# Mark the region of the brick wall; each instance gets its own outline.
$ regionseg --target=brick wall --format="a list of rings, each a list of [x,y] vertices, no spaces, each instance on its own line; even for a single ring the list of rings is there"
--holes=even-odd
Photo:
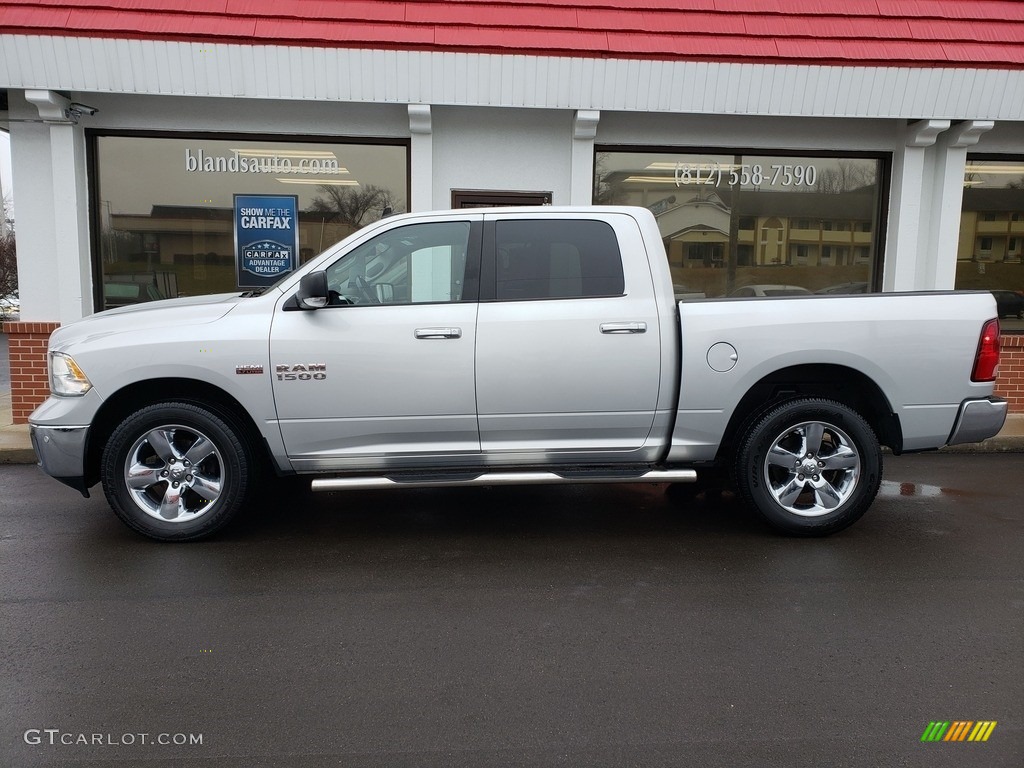
[[[12,416],[14,424],[24,424],[32,410],[46,399],[49,394],[46,353],[49,336],[61,324],[49,322],[29,322],[9,321],[3,323],[3,331],[8,335],[11,372]]]
[[[1006,398],[1009,402],[1009,409],[1011,413],[1024,413],[1024,335],[1019,334],[1001,336],[1001,350],[999,374],[996,387],[996,394]]]

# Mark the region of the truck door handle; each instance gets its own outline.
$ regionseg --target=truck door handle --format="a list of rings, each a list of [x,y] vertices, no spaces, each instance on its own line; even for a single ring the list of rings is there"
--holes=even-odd
[[[602,334],[634,334],[645,333],[648,325],[644,322],[623,322],[621,323],[603,323],[599,326]]]
[[[461,338],[462,334],[461,328],[453,327],[440,327],[438,328],[420,328],[415,330],[414,334],[416,339],[422,339],[426,340],[433,339],[456,339]]]

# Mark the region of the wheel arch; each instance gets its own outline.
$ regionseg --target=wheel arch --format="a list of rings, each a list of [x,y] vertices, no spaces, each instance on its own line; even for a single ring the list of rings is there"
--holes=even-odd
[[[744,434],[752,423],[769,410],[786,401],[799,398],[816,397],[837,401],[853,409],[865,419],[879,437],[879,442],[899,454],[902,448],[902,429],[898,418],[880,387],[867,375],[850,367],[833,364],[809,364],[784,368],[767,375],[751,387],[741,399],[730,419],[716,457],[716,462],[729,461],[735,455]]]
[[[90,487],[100,480],[100,467],[103,448],[116,428],[131,414],[146,406],[170,402],[186,402],[209,409],[240,431],[241,437],[247,440],[254,456],[273,464],[262,434],[251,416],[237,400],[219,387],[200,380],[184,378],[162,378],[133,382],[106,398],[94,417],[86,443],[85,468],[86,487]]]

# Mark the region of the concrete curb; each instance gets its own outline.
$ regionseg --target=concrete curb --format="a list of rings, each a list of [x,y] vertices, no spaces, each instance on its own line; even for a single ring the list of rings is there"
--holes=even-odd
[[[30,441],[27,425],[11,425],[11,394],[9,390],[0,390],[0,465],[7,464],[29,464],[36,463],[36,457]]]
[[[7,425],[0,427],[0,465],[7,464],[31,464],[37,461],[29,436],[27,425]]]
[[[32,449],[0,447],[0,465],[21,465],[34,464],[38,463],[36,455]]]
[[[965,454],[990,453],[1024,453],[1024,436],[1016,435],[1003,436],[1003,434],[977,444],[969,444],[945,447],[937,452],[942,453]]]

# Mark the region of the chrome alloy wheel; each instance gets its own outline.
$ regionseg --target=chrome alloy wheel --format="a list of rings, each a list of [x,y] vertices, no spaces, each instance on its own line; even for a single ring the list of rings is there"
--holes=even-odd
[[[154,518],[173,523],[186,523],[208,513],[220,499],[224,481],[224,460],[211,439],[194,428],[178,425],[164,425],[150,430],[137,439],[128,452],[124,466],[124,482],[134,503],[144,512]]]
[[[861,475],[861,459],[849,435],[832,424],[816,421],[809,421],[790,426],[774,439],[765,457],[763,472],[767,489],[779,505],[788,511],[803,517],[816,517],[828,514],[848,500],[854,493]]]

